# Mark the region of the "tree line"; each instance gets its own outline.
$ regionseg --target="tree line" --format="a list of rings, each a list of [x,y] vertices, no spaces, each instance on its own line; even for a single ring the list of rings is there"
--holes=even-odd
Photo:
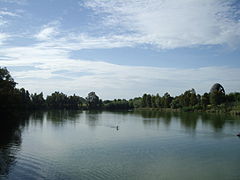
[[[226,94],[218,91],[207,93],[202,94],[204,95],[197,94],[195,90],[193,89],[188,90],[178,96],[172,97],[169,93],[165,93],[162,97],[158,94],[154,95],[149,94],[145,94],[141,97],[136,97],[130,100],[122,99],[107,100],[103,101],[97,96],[95,92],[90,92],[86,98],[81,97],[74,94],[74,95],[69,96],[61,92],[55,92],[45,98],[44,99],[43,93],[36,94],[38,93],[31,94],[23,88],[20,89],[16,88],[16,83],[17,84],[11,76],[7,68],[0,68],[0,110],[11,109],[22,109],[26,110],[45,109],[95,109],[118,110],[127,110],[137,108],[177,109],[179,109],[186,111],[204,111],[214,109],[220,109],[225,111],[238,110],[240,109],[240,93],[236,92],[234,93]]]

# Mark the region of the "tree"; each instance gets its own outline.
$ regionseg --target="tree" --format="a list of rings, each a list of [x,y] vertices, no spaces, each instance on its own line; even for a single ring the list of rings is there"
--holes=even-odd
[[[222,85],[218,83],[217,83],[213,85],[210,91],[210,103],[213,105],[219,105],[225,102],[225,91]]]
[[[22,87],[19,91],[21,99],[20,98],[21,103],[20,101],[20,105],[22,108],[29,109],[31,106],[31,100],[29,92],[23,88]]]
[[[204,93],[202,97],[201,98],[201,103],[204,108],[208,107],[206,106],[209,105],[210,101],[209,98],[209,94],[208,93]]]
[[[150,108],[152,107],[152,96],[149,94],[148,93],[146,100],[146,106]]]
[[[138,98],[135,98],[131,101],[129,101],[133,103],[131,104],[133,105],[129,104],[130,108],[140,108],[142,105],[142,98],[140,97],[136,97]]]
[[[100,107],[101,105],[101,101],[100,101],[98,96],[97,96],[95,92],[90,92],[86,98],[88,108],[91,109],[96,109]]]
[[[225,94],[221,93],[223,92],[216,91],[215,92],[211,92],[210,97],[210,103],[213,105],[219,105],[225,102]]]
[[[81,108],[83,103],[82,102],[80,97],[75,95],[75,93],[73,96],[69,96],[68,99],[68,108],[72,109],[76,109]]]
[[[147,107],[147,94],[144,94],[142,98],[142,105],[140,106],[144,107]]]
[[[157,107],[156,102],[156,96],[152,95],[151,98],[151,104],[153,108],[156,108]]]
[[[16,108],[16,104],[19,104],[20,98],[18,91],[15,88],[15,87],[17,83],[15,83],[13,78],[11,76],[9,72],[6,68],[1,68],[0,66],[0,108],[1,110],[6,109]]]
[[[1,68],[0,66],[0,90],[13,90],[15,87],[17,83],[15,81],[14,83],[14,79],[11,76],[8,70],[6,69],[8,68]]]
[[[164,94],[163,99],[163,104],[165,108],[170,108],[171,103],[173,98],[172,98],[168,92]]]
[[[48,107],[55,109],[62,109],[67,108],[68,99],[66,94],[62,93],[55,91],[57,92],[52,93],[51,96],[47,96],[46,102],[47,102]]]
[[[155,99],[155,103],[157,108],[161,108],[161,98],[157,92],[157,94]]]
[[[180,104],[179,100],[179,96],[178,96],[174,98],[171,103],[171,107],[172,109],[176,109],[181,107]]]
[[[197,104],[198,102],[198,101],[195,89],[192,89],[190,92],[190,106],[193,106]]]
[[[38,94],[37,93],[31,94],[32,108],[35,109],[40,109],[45,108],[45,100],[43,96],[43,93],[42,92]]]

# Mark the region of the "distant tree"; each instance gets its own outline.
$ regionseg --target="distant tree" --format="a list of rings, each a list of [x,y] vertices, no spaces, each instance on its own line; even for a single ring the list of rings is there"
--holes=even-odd
[[[142,98],[142,107],[147,107],[147,94],[144,94]]]
[[[225,91],[222,85],[218,83],[217,83],[213,85],[210,91],[210,103],[213,105],[219,105],[225,102]]]
[[[146,106],[150,108],[152,107],[152,97],[149,93],[146,98]]]
[[[8,68],[1,68],[0,66],[0,90],[3,91],[10,91],[14,89],[17,83],[14,80],[11,76],[8,70],[6,69]]]
[[[172,109],[176,109],[181,107],[179,100],[179,96],[178,96],[174,98],[171,103],[171,107]]]
[[[42,92],[38,94],[36,93],[32,94],[31,96],[32,108],[35,109],[40,109],[45,108],[45,100],[43,96],[43,93]]]
[[[68,98],[66,94],[62,93],[55,91],[57,92],[52,93],[49,97],[48,95],[46,101],[48,107],[50,108],[57,109],[63,109],[68,107]]]
[[[225,102],[225,94],[221,92],[215,91],[216,92],[211,92],[210,97],[210,103],[213,105],[219,105]]]
[[[204,93],[202,97],[201,98],[201,103],[204,108],[206,108],[208,104],[209,106],[210,102],[210,98],[208,93]]]
[[[151,104],[153,108],[156,108],[157,107],[156,100],[156,96],[152,95],[151,98]]]
[[[173,99],[168,92],[164,94],[163,99],[163,104],[165,108],[170,108],[171,104],[171,103]]]
[[[157,108],[161,108],[162,107],[161,102],[161,98],[157,92],[157,94],[155,99],[155,103]]]
[[[197,104],[198,102],[198,101],[195,89],[192,89],[190,92],[190,103],[189,101],[191,107],[192,106],[193,106]]]
[[[101,105],[101,101],[100,101],[98,96],[97,96],[95,92],[90,92],[86,98],[87,105],[89,109],[96,109],[100,107]]]
[[[21,102],[20,106],[25,109],[30,109],[31,107],[31,100],[29,92],[23,88],[22,87],[19,91],[21,99],[19,100],[21,101],[20,104]]]
[[[68,108],[73,109],[77,109],[81,108],[83,103],[81,99],[81,97],[77,96],[74,94],[73,96],[69,96],[68,99]]]
[[[137,97],[133,99],[130,99],[129,102],[129,107],[130,109],[134,108],[138,108],[142,107],[142,98],[141,97]]]

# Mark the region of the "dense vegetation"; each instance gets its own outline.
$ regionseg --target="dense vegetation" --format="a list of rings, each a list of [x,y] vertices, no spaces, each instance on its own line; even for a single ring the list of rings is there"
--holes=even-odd
[[[44,99],[43,93],[37,94],[38,93],[31,94],[23,88],[20,89],[16,88],[16,83],[11,76],[9,72],[6,68],[0,68],[0,110],[17,109],[23,110],[46,109],[95,109],[118,110],[127,110],[137,108],[148,108],[171,110],[196,111],[204,111],[227,112],[232,112],[239,115],[240,109],[240,93],[237,92],[233,93],[227,94],[217,91],[209,93],[205,93],[202,95],[196,94],[195,89],[188,90],[179,96],[173,97],[168,93],[165,93],[162,97],[158,94],[155,95],[145,94],[141,97],[137,97],[133,99],[128,100],[122,99],[108,100],[102,101],[94,92],[90,92],[86,98],[81,97],[76,95],[68,96],[65,93],[55,92],[45,98]]]

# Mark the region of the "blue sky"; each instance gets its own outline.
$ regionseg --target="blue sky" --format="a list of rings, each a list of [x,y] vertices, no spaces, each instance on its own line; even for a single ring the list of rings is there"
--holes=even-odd
[[[18,85],[27,89],[31,92],[42,92],[47,95],[55,91],[60,91],[70,95],[74,93],[84,97],[91,91],[95,91],[102,99],[127,98],[140,96],[144,93],[158,94],[162,95],[167,92],[174,96],[192,88],[201,94],[208,91],[215,82],[221,83],[228,92],[240,91],[240,2],[236,0],[210,0],[206,1],[198,0],[150,0],[146,1],[132,0],[88,0],[0,0],[0,66],[8,68]]]

